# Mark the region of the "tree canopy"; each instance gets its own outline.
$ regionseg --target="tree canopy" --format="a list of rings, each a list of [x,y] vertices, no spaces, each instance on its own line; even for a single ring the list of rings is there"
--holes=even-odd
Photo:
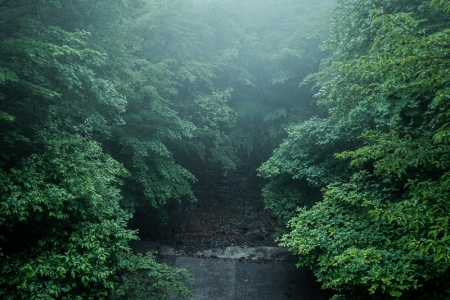
[[[260,174],[271,180],[266,189],[266,201],[279,212],[288,211],[294,207],[299,207],[295,216],[288,215],[288,233],[280,240],[280,244],[289,248],[299,255],[299,265],[309,266],[324,286],[340,292],[333,299],[447,299],[450,292],[448,284],[450,256],[448,238],[449,223],[448,204],[449,199],[448,132],[449,117],[448,84],[448,62],[449,28],[448,3],[444,1],[410,1],[406,2],[366,1],[339,1],[331,14],[330,34],[323,46],[331,54],[323,61],[321,71],[308,77],[307,82],[316,82],[318,103],[328,109],[328,116],[320,119],[314,118],[294,126],[288,132],[289,136],[269,160],[260,167]],[[293,195],[278,201],[274,194],[282,186],[288,186],[284,194]]]
[[[197,201],[192,188],[202,171],[214,169],[226,175],[241,164],[249,163],[266,182],[263,192],[265,204],[286,228],[279,242],[299,256],[299,265],[311,268],[324,287],[335,290],[334,299],[448,299],[450,295],[449,205],[450,197],[449,66],[450,2],[437,0],[388,1],[380,0],[296,0],[230,0],[190,1],[144,0],[50,1],[0,0],[0,270],[0,297],[7,299],[104,299],[167,298],[170,291],[184,298],[191,295],[185,283],[193,279],[186,272],[157,263],[153,255],[133,255],[127,242],[138,238],[138,231],[130,230],[127,223],[136,211],[153,209],[161,224],[167,222],[166,207]],[[143,269],[150,284],[141,285]]]
[[[128,221],[137,210],[149,208],[157,212],[160,223],[167,222],[165,209],[168,204],[196,201],[192,186],[200,169],[218,169],[222,174],[232,170],[244,159],[260,161],[267,158],[285,135],[284,127],[308,118],[317,109],[308,86],[298,87],[299,82],[310,73],[318,71],[319,61],[326,55],[315,50],[325,37],[327,29],[317,18],[332,5],[330,0],[312,4],[307,1],[280,0],[276,1],[177,1],[153,0],[79,1],[57,0],[50,1],[0,0],[0,200],[0,270],[0,297],[7,299],[104,299],[167,298],[170,290],[181,297],[191,295],[184,283],[192,280],[187,272],[156,263],[152,253],[145,256],[132,254],[127,242],[137,238],[138,232],[128,229]],[[141,285],[141,270],[147,270],[149,284]]]

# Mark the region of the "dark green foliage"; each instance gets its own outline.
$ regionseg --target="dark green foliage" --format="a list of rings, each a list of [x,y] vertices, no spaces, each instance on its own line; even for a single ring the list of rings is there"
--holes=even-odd
[[[299,89],[298,84],[309,72],[316,71],[322,54],[316,51],[326,32],[323,26],[318,25],[317,19],[330,5],[329,0],[318,4],[312,4],[307,1],[239,1],[224,1],[170,2],[154,1],[152,10],[140,17],[138,33],[144,38],[142,55],[148,55],[147,59],[153,62],[169,59],[173,62],[170,69],[175,76],[177,93],[170,96],[181,119],[190,121],[197,127],[193,140],[177,143],[173,149],[178,154],[176,158],[180,161],[188,155],[197,155],[203,162],[203,168],[218,167],[225,170],[234,168],[239,159],[235,154],[239,149],[253,156],[267,157],[284,136],[284,127],[293,122],[308,118],[316,108],[312,101],[312,94],[306,86]],[[301,74],[293,71],[300,65],[304,70]]]
[[[100,141],[111,139],[117,127],[124,124],[124,112],[127,104],[125,92],[130,92],[129,84],[119,81],[136,77],[133,68],[138,60],[130,54],[135,49],[137,38],[119,40],[117,36],[128,34],[126,16],[139,7],[137,1],[84,1],[44,1],[37,3],[21,1],[1,1],[0,6],[0,132],[0,198],[0,248],[1,264],[0,297],[6,299],[108,299],[112,294],[124,299],[132,287],[129,283],[142,278],[135,269],[149,269],[154,283],[145,293],[167,299],[167,290],[172,290],[181,295],[189,295],[182,282],[189,277],[181,271],[156,264],[152,256],[139,257],[132,254],[127,242],[136,238],[136,232],[127,229],[127,222],[131,215],[122,196],[123,180],[129,180],[130,174],[120,163],[104,152]],[[163,119],[165,124],[172,123],[169,117],[176,114],[166,106],[156,109],[151,119]],[[179,166],[175,166],[174,173],[188,178],[193,177]],[[170,128],[163,125],[156,131],[162,136],[170,135]],[[92,39],[113,32],[116,39]],[[117,19],[113,23],[108,18],[112,12]],[[189,126],[184,127],[185,135],[189,135]],[[113,49],[106,54],[105,49]]]
[[[175,269],[170,267],[163,263],[155,263],[155,257],[150,253],[144,256],[140,254],[124,257],[121,267],[124,272],[120,278],[120,287],[113,292],[112,299],[147,299],[150,297],[154,299],[167,299],[170,291],[178,297],[183,298],[189,297],[194,295],[185,287],[185,281],[191,284],[194,282],[192,276],[183,269]]]
[[[195,199],[192,193],[190,184],[196,180],[190,172],[176,163],[168,146],[183,139],[192,138],[195,128],[192,123],[180,119],[165,97],[175,92],[171,85],[175,84],[169,80],[174,76],[168,69],[167,63],[162,62],[157,64],[141,63],[141,71],[135,75],[134,90],[131,94],[135,98],[128,98],[129,103],[126,111],[123,115],[125,125],[114,128],[111,140],[105,143],[113,156],[125,165],[132,175],[127,181],[125,192],[128,199],[131,199],[131,206],[136,205],[138,199],[143,199],[154,208],[161,208],[170,200],[179,200],[184,197]]]
[[[319,101],[330,109],[329,124],[333,126],[326,131],[340,140],[344,137],[338,133],[343,124],[362,124],[353,132],[347,132],[347,140],[359,142],[329,150],[339,160],[334,163],[350,164],[345,168],[353,174],[333,179],[325,184],[323,200],[311,207],[299,208],[298,213],[289,223],[290,232],[281,238],[281,245],[286,246],[299,255],[299,264],[311,267],[324,286],[342,292],[334,299],[412,299],[447,299],[450,293],[449,278],[450,257],[448,233],[450,221],[448,212],[449,190],[449,158],[448,127],[449,121],[448,88],[448,29],[449,25],[444,1],[413,1],[403,2],[367,1],[339,1],[331,31],[338,34],[330,37],[326,45],[332,52],[317,77],[320,86]],[[296,165],[307,165],[308,160],[302,157],[298,164],[292,154],[275,156],[261,168],[269,179],[271,166],[286,170],[293,176],[303,173]],[[324,168],[325,179],[336,172],[331,165]],[[302,146],[293,153],[300,156],[308,146]],[[308,129],[304,136],[314,135],[315,129]],[[293,137],[287,139],[283,145],[288,144]],[[338,18],[346,15],[345,22]],[[311,141],[307,145],[318,145]]]
[[[63,298],[77,295],[82,298],[105,298],[114,287],[113,275],[117,271],[118,255],[127,249],[127,241],[134,238],[134,233],[124,228],[129,215],[119,207],[120,195],[118,176],[126,174],[122,166],[101,152],[99,145],[88,138],[84,138],[79,135],[60,132],[55,128],[37,134],[34,139],[35,147],[43,148],[43,152],[30,155],[22,160],[17,166],[1,173],[2,206],[1,210],[2,244],[2,279],[0,292],[5,299]]]
[[[146,297],[150,295],[166,298],[168,290],[173,290],[183,296],[191,295],[181,282],[189,278],[183,271],[170,268],[156,263],[151,255],[145,258],[131,254],[128,245],[129,240],[136,239],[135,232],[126,229],[126,223],[130,215],[119,206],[121,199],[118,176],[127,176],[125,169],[110,157],[102,152],[99,144],[78,134],[70,134],[58,131],[53,125],[49,131],[38,133],[35,143],[43,147],[43,154],[34,154],[27,158],[16,168],[1,172],[0,183],[2,206],[0,212],[0,224],[4,233],[0,236],[2,251],[0,294],[5,299],[107,299],[111,294],[118,295],[120,299],[131,298],[138,292],[137,287],[141,286],[140,281],[149,279],[138,274],[135,270],[149,270],[153,283],[148,283],[147,288],[137,294]]]
[[[299,84],[308,74],[318,71],[319,63],[326,53],[315,51],[326,35],[326,26],[317,19],[333,2],[326,0],[316,3],[307,0],[247,1],[84,0],[22,1],[3,0],[0,4],[0,176],[1,199],[0,220],[1,271],[0,294],[9,299],[85,299],[168,298],[168,290],[183,297],[190,295],[183,283],[191,278],[186,273],[157,263],[152,255],[133,256],[127,244],[138,233],[125,229],[133,211],[149,207],[157,211],[160,220],[165,221],[164,210],[167,204],[195,201],[191,186],[196,180],[193,174],[200,169],[218,168],[224,174],[249,157],[255,161],[267,159],[274,148],[287,136],[283,144],[260,170],[271,181],[264,191],[268,207],[285,222],[293,217],[296,206],[311,206],[322,198],[321,189],[337,181],[346,181],[350,173],[359,168],[333,158],[335,151],[356,150],[363,143],[355,138],[369,129],[376,130],[383,123],[371,114],[372,109],[386,113],[391,111],[390,106],[359,102],[346,120],[317,107],[308,80],[299,88]],[[403,122],[421,122],[418,112],[426,111],[426,105],[411,103],[399,111]],[[328,78],[322,72],[318,83]],[[437,138],[446,141],[445,135]]]
[[[351,137],[335,125],[331,119],[323,119],[313,118],[299,125],[293,125],[287,129],[288,137],[273,154],[271,158],[259,168],[260,175],[272,181],[264,189],[264,197],[267,208],[272,210],[285,223],[296,214],[295,209],[300,206],[310,206],[321,199],[320,189],[333,182],[343,180],[350,174],[346,163],[335,160],[333,154],[339,148],[348,149],[352,143]]]

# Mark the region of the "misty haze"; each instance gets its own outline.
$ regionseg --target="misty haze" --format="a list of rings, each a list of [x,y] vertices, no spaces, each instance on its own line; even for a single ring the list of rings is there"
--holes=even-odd
[[[330,300],[403,299],[450,300],[450,2],[446,0],[100,0],[0,0],[0,299],[88,299]]]

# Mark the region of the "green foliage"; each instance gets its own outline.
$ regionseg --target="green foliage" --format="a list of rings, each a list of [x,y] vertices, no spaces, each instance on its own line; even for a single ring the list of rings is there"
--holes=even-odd
[[[124,273],[119,280],[121,280],[119,288],[114,293],[111,299],[142,299],[150,297],[158,299],[168,299],[169,292],[173,292],[177,297],[186,298],[194,295],[185,287],[184,282],[193,283],[192,275],[188,274],[185,269],[175,269],[170,267],[165,264],[156,263],[154,255],[148,252],[145,256],[139,254],[135,255],[127,254],[124,258],[121,267]]]
[[[112,82],[96,75],[94,69],[105,64],[106,57],[102,54],[86,47],[86,40],[89,35],[85,32],[68,33],[56,27],[47,27],[37,22],[30,22],[32,27],[17,33],[18,37],[3,39],[0,43],[0,52],[3,58],[1,65],[9,69],[2,84],[2,108],[11,111],[17,108],[17,103],[30,106],[35,105],[34,99],[39,99],[40,105],[35,107],[42,114],[51,106],[56,112],[66,115],[70,112],[71,117],[79,123],[88,118],[96,130],[103,134],[108,134],[111,122],[117,123],[122,120],[111,117],[124,110],[125,100],[117,92]],[[38,33],[32,28],[42,28]],[[64,94],[66,101],[59,101]],[[38,118],[38,122],[44,121]]]
[[[444,0],[432,0],[431,2],[431,6],[438,8],[439,7],[443,7],[446,12],[448,12],[450,9],[450,3],[448,1]]]
[[[414,276],[416,270],[413,266],[413,257],[406,255],[398,245],[398,241],[404,239],[403,232],[395,231],[391,224],[380,222],[369,213],[370,208],[367,204],[367,199],[387,200],[395,193],[383,192],[387,187],[375,182],[365,173],[356,173],[350,182],[345,184],[336,183],[328,186],[324,199],[310,209],[299,209],[299,214],[289,222],[290,233],[284,236],[281,241],[281,245],[288,247],[300,255],[299,265],[308,266],[313,269],[324,287],[349,293],[353,299],[358,298],[360,293],[366,289],[372,293],[379,292],[389,294],[394,297],[400,296],[403,290],[417,287],[418,283]]]
[[[225,172],[236,167],[240,159],[257,154],[259,161],[264,160],[287,134],[288,138],[272,160],[260,170],[273,181],[265,191],[269,207],[287,222],[297,205],[311,205],[321,197],[320,189],[330,183],[345,177],[350,169],[345,163],[333,159],[334,150],[354,150],[356,137],[374,120],[365,116],[372,107],[362,105],[353,113],[362,117],[342,122],[314,118],[300,125],[292,125],[318,114],[325,118],[326,112],[316,108],[309,85],[297,86],[309,72],[316,72],[323,54],[316,51],[327,30],[316,18],[332,4],[327,0],[315,3],[306,0],[248,1],[83,0],[77,1],[64,0],[44,1],[0,1],[0,164],[1,197],[0,222],[3,235],[0,241],[5,258],[2,262],[1,295],[16,299],[51,298],[71,299],[142,298],[167,298],[169,289],[183,297],[190,295],[182,282],[191,278],[184,272],[156,264],[152,255],[133,256],[126,243],[137,234],[126,229],[130,213],[147,205],[158,211],[160,219],[164,219],[164,206],[169,203],[195,199],[190,185],[196,180],[193,174],[199,168],[219,168]],[[434,139],[446,141],[445,132]],[[336,176],[326,172],[330,169],[341,174]],[[291,157],[283,161],[283,154]]]
[[[181,120],[166,98],[176,92],[173,88],[174,83],[170,80],[173,75],[168,69],[168,61],[154,64],[148,63],[142,63],[142,71],[136,77],[132,91],[130,95],[128,109],[123,115],[126,124],[114,129],[112,139],[107,144],[109,149],[116,159],[123,163],[132,174],[131,178],[127,182],[125,190],[128,199],[132,199],[130,205],[133,206],[139,203],[138,199],[144,198],[152,207],[161,209],[168,201],[175,200],[179,202],[181,198],[186,197],[195,200],[189,184],[196,180],[191,173],[176,162],[171,151],[168,147],[171,143],[193,137],[195,128],[191,122]]]
[[[270,209],[285,223],[296,214],[295,207],[310,206],[322,198],[319,190],[334,182],[345,181],[352,172],[346,162],[334,160],[334,153],[339,150],[354,148],[358,143],[352,133],[361,131],[365,124],[343,123],[337,125],[334,118],[322,119],[315,117],[300,124],[290,126],[287,130],[288,136],[280,146],[272,155],[259,169],[260,176],[269,179],[270,183],[264,187],[263,192],[266,208]]]
[[[238,160],[235,154],[235,150],[232,142],[230,138],[227,134],[234,126],[236,119],[236,114],[234,110],[227,105],[227,103],[231,97],[232,89],[222,91],[216,91],[209,95],[200,95],[194,100],[189,112],[190,118],[197,127],[194,137],[194,141],[200,142],[203,140],[206,147],[202,148],[209,151],[203,153],[197,152],[200,158],[204,157],[208,157],[209,164],[219,166],[224,170],[229,170],[234,169]]]
[[[171,58],[174,62],[170,69],[175,75],[177,94],[170,97],[182,119],[191,121],[198,129],[194,140],[181,142],[175,146],[176,159],[181,162],[194,153],[204,151],[199,157],[204,161],[204,167],[217,167],[225,170],[234,168],[238,161],[235,153],[242,149],[245,154],[258,155],[258,161],[268,156],[285,135],[284,127],[295,120],[308,118],[315,107],[309,103],[313,95],[306,87],[298,88],[298,83],[308,72],[317,70],[319,61],[322,55],[315,50],[324,37],[325,28],[317,24],[315,18],[330,6],[330,1],[312,4],[307,1],[282,0],[275,3],[271,1],[227,1],[168,2],[162,1],[152,1],[153,8],[139,18],[138,34],[144,39],[142,56],[147,55],[147,60],[155,62]],[[216,117],[211,109],[204,110],[205,100],[223,104],[215,113],[220,113],[223,120],[212,127],[205,128],[204,121],[209,122]],[[286,118],[270,119],[272,111],[285,111]],[[270,80],[281,74],[294,74],[283,80]],[[302,75],[295,71],[298,65],[305,69]],[[226,95],[227,103],[221,102],[221,94]],[[252,111],[249,119],[248,108]],[[182,163],[188,167],[190,162]]]
[[[130,17],[141,7],[142,1],[42,1],[34,3],[19,0],[0,2],[0,148],[0,190],[0,246],[1,264],[0,297],[6,299],[108,299],[113,295],[125,296],[130,292],[137,268],[150,269],[153,287],[142,291],[141,295],[167,297],[167,289],[186,297],[188,293],[182,282],[189,278],[185,272],[157,264],[152,256],[138,257],[131,254],[128,242],[136,237],[136,232],[127,229],[127,222],[130,217],[129,203],[123,199],[123,180],[129,181],[137,177],[137,171],[131,174],[117,161],[105,153],[102,146],[116,143],[114,133],[140,109],[145,108],[139,116],[150,122],[157,120],[161,123],[151,132],[150,139],[143,138],[146,128],[140,128],[130,137],[133,147],[129,157],[133,160],[147,150],[152,155],[167,147],[163,143],[192,135],[193,127],[190,123],[181,121],[159,95],[174,93],[170,78],[159,79],[158,93],[154,92],[153,84],[166,70],[164,63],[153,65],[132,55],[139,50],[138,38],[130,33]],[[168,198],[191,193],[186,178],[192,179],[192,175],[174,162],[161,159],[158,171],[165,170],[164,177],[155,179],[156,184],[160,181],[169,187],[154,191]],[[140,99],[154,99],[150,106],[141,106]],[[124,114],[126,106],[132,103],[136,110],[129,109],[130,114]],[[154,71],[150,68],[163,70],[152,76],[141,76]],[[137,121],[123,130],[130,132],[135,128]],[[164,159],[171,156],[168,152],[163,154]],[[171,190],[181,185],[176,193]],[[135,86],[144,87],[136,91]]]
[[[252,76],[252,86],[240,86],[234,90],[238,99],[235,105],[238,116],[236,130],[244,129],[247,136],[242,140],[249,139],[254,141],[249,148],[244,141],[239,141],[248,153],[256,153],[260,159],[266,160],[273,149],[277,147],[286,136],[285,128],[292,124],[305,120],[318,113],[317,108],[312,100],[312,93],[307,86],[297,86],[309,72],[317,72],[320,60],[325,55],[317,50],[318,45],[322,42],[326,34],[326,27],[317,20],[331,6],[331,2],[325,1],[318,3],[313,3],[306,1],[287,1],[267,2],[255,4],[250,0],[243,5],[243,14],[256,14],[250,23],[244,23],[245,16],[236,21],[250,34],[253,41],[251,51],[252,58],[248,64],[248,69]],[[244,10],[251,8],[251,13]],[[260,6],[260,11],[254,8]]]
[[[120,195],[118,176],[126,175],[124,168],[102,152],[98,144],[87,138],[54,130],[38,133],[36,140],[44,149],[43,154],[33,154],[25,159],[16,167],[9,170],[2,169],[1,176],[2,204],[0,214],[2,233],[2,278],[0,294],[6,299],[68,298],[75,297],[104,299],[114,287],[113,275],[117,268],[119,253],[128,249],[127,241],[134,238],[134,233],[126,229],[126,220],[130,217],[119,207]]]
[[[330,108],[329,120],[336,120],[330,132],[350,121],[350,124],[367,123],[348,135],[350,141],[359,136],[360,141],[353,150],[335,149],[335,158],[350,160],[351,179],[337,178],[327,183],[323,200],[308,208],[299,208],[298,215],[289,222],[290,233],[283,236],[280,243],[299,255],[299,264],[311,267],[324,287],[332,288],[353,299],[409,299],[413,297],[420,299],[444,299],[449,297],[448,272],[450,265],[448,235],[450,220],[448,216],[449,187],[448,140],[449,105],[447,100],[448,88],[448,22],[440,22],[448,17],[439,9],[432,11],[425,0],[408,3],[367,1],[341,1],[337,7],[338,16],[346,12],[348,22],[341,25],[334,24],[332,32],[340,31],[340,37],[331,36],[326,46],[333,51],[325,67],[317,77],[320,85],[319,101]],[[278,170],[289,169],[295,160],[282,161],[289,155],[284,155],[277,160],[284,162],[266,174],[278,175]],[[370,113],[362,116],[356,112],[370,107]],[[444,2],[432,1],[433,7],[446,6]],[[334,171],[327,166],[325,174]],[[348,23],[355,27],[341,27]],[[303,153],[297,148],[296,154]]]
[[[130,217],[119,205],[121,198],[118,186],[122,182],[116,177],[128,175],[124,168],[110,157],[102,153],[100,146],[88,138],[53,130],[40,133],[36,143],[42,143],[45,152],[40,155],[32,155],[23,161],[19,167],[1,173],[2,206],[0,212],[2,259],[1,267],[3,276],[0,285],[0,293],[4,299],[108,299],[110,294],[133,295],[137,286],[142,286],[135,280],[149,280],[136,275],[137,269],[148,269],[153,282],[138,295],[166,297],[168,290],[173,290],[181,296],[190,295],[181,282],[190,277],[185,272],[157,264],[152,256],[143,257],[131,255],[127,242],[132,239],[136,239],[135,232],[126,229],[126,221]],[[118,279],[117,274],[126,273]]]

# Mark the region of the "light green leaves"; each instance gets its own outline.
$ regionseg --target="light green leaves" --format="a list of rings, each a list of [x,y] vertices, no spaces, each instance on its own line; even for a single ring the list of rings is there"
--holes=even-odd
[[[450,108],[447,99],[450,75],[448,45],[450,41],[448,30],[447,14],[440,9],[434,10],[429,7],[429,1],[414,1],[408,5],[397,2],[359,1],[340,1],[335,11],[334,21],[345,14],[346,18],[335,24],[326,46],[333,52],[321,72],[316,77],[322,87],[318,94],[319,101],[330,109],[330,128],[319,138],[308,140],[318,129],[306,127],[301,139],[291,145],[292,153],[277,151],[269,161],[273,168],[263,166],[262,170],[269,176],[279,176],[284,169],[289,174],[300,171],[292,166],[307,165],[309,156],[303,155],[310,145],[318,145],[320,141],[340,139],[344,136],[337,128],[346,128],[351,149],[336,149],[334,157],[342,162],[347,161],[352,175],[349,182],[344,177],[326,184],[323,201],[298,211],[298,215],[289,222],[289,233],[283,236],[281,243],[299,254],[299,264],[311,267],[325,287],[332,288],[354,299],[365,299],[371,294],[387,299],[408,299],[413,295],[422,299],[448,297],[449,240],[450,224],[448,208],[450,199],[448,175],[450,169],[448,139]],[[432,1],[432,6],[447,7],[447,1]],[[295,137],[292,131],[281,150]],[[324,177],[334,170],[325,165]],[[295,155],[298,160],[286,159]]]
[[[436,7],[436,8],[443,7],[446,12],[449,12],[450,10],[450,2],[446,0],[432,0],[431,2],[431,6]]]
[[[38,1],[34,3],[19,0],[2,2],[0,6],[0,153],[0,253],[1,259],[0,299],[108,299],[124,280],[119,276],[128,271],[124,266],[132,256],[127,241],[136,238],[136,232],[127,229],[130,205],[123,200],[122,180],[131,178],[129,173],[121,164],[105,152],[108,145],[119,150],[110,152],[118,159],[125,153],[127,167],[136,166],[131,175],[156,188],[149,191],[164,202],[170,199],[192,194],[189,182],[195,179],[187,170],[176,164],[167,145],[171,141],[192,137],[195,128],[190,122],[181,120],[167,98],[176,94],[173,78],[168,66],[173,60],[167,60],[153,64],[135,55],[141,48],[141,39],[133,32],[136,28],[131,20],[135,12],[141,13],[145,1],[136,0],[116,1]],[[167,295],[167,289],[181,290],[188,294],[181,281],[188,277],[173,275],[172,280],[158,290],[158,294]],[[149,263],[151,269],[159,267],[150,255],[137,263],[137,268]],[[128,140],[116,133],[126,121],[129,125],[126,131]],[[152,277],[157,281],[165,280],[164,275]],[[172,270],[164,265],[165,274],[171,274]],[[120,141],[128,151],[120,152]],[[155,294],[153,288],[144,297]],[[124,115],[126,107],[130,114]],[[133,281],[137,287],[141,282]]]

